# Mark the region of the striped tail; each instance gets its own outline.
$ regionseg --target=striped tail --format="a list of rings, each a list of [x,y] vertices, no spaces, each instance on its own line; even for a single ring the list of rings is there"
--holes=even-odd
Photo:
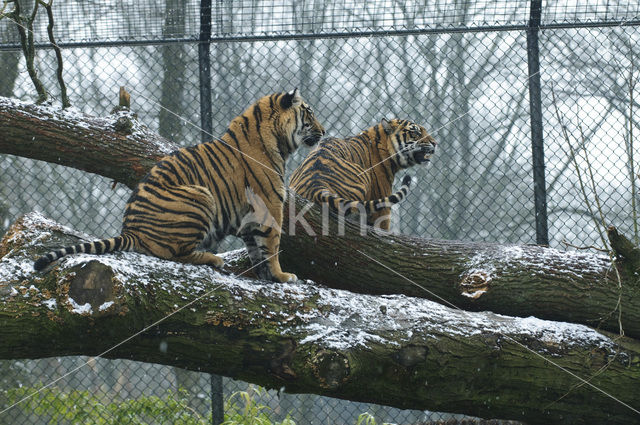
[[[413,179],[408,175],[403,178],[401,189],[387,197],[369,201],[363,203],[358,201],[350,201],[335,195],[325,193],[320,195],[320,201],[328,203],[335,211],[345,211],[349,213],[355,212],[362,208],[368,213],[390,207],[402,201],[408,193]]]
[[[129,251],[134,245],[134,241],[133,237],[126,235],[122,235],[113,238],[105,239],[87,243],[83,243],[68,247],[63,248],[50,252],[34,261],[34,268],[37,272],[43,269],[53,262],[65,256],[78,253],[102,254],[117,251]]]

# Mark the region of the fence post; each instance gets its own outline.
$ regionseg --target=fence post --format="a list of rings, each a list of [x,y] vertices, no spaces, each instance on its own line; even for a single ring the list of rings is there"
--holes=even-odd
[[[203,142],[211,140],[213,128],[212,123],[211,75],[210,51],[211,29],[211,21],[212,15],[211,0],[201,0],[200,5],[200,29],[198,49],[199,67],[200,105],[200,110],[201,118],[200,122],[201,132],[201,141]],[[211,425],[220,425],[224,420],[224,397],[223,392],[222,377],[218,375],[210,374],[211,409],[212,413],[211,420]]]
[[[200,7],[200,28],[198,49],[199,65],[200,102],[201,124],[201,138],[202,142],[211,140],[212,136],[211,84],[210,44],[211,36],[211,20],[212,16],[211,9],[211,0],[201,0]]]
[[[530,18],[527,31],[528,80],[529,84],[530,115],[531,127],[533,173],[536,232],[536,244],[549,245],[548,231],[544,149],[543,141],[540,71],[539,56],[539,40],[538,36],[541,19],[542,0],[530,0]]]

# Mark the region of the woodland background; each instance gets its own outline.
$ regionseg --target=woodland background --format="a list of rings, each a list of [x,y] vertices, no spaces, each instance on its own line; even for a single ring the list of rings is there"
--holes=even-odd
[[[353,135],[385,117],[408,118],[425,126],[440,144],[430,165],[409,170],[416,182],[413,192],[394,212],[393,229],[399,233],[453,240],[522,243],[536,243],[536,216],[546,215],[550,247],[601,246],[602,219],[590,206],[599,203],[606,221],[638,242],[637,118],[640,6],[636,1],[546,1],[541,11],[539,38],[541,114],[533,117],[530,106],[530,75],[527,46],[532,1],[347,1],[315,0],[282,2],[246,1],[213,1],[211,34],[206,44],[210,57],[212,134],[221,135],[230,119],[260,95],[297,87],[333,137]],[[98,117],[109,113],[116,102],[118,87],[126,86],[140,120],[165,137],[184,146],[201,141],[201,22],[201,2],[184,0],[146,1],[115,0],[98,2],[72,1],[54,3],[56,41],[63,48],[64,76],[73,107]],[[35,210],[71,227],[99,237],[117,234],[128,189],[104,178],[63,167],[2,154],[0,158],[0,234],[21,214]],[[87,389],[106,398],[115,395],[128,399],[186,389],[191,407],[206,416],[210,395],[210,376],[162,366],[115,360],[102,360],[60,382],[59,389]],[[371,411],[378,421],[412,422],[449,417],[445,414],[405,411],[317,397],[269,394],[262,397],[280,419],[288,412],[300,423],[353,423],[360,412]],[[34,92],[25,68],[14,23],[7,19],[0,20],[0,96],[34,101]],[[0,361],[0,389],[37,385],[76,366],[82,358],[58,358],[24,362]],[[46,46],[46,18],[35,21],[36,61],[41,77],[56,100],[55,53]],[[546,205],[535,202],[531,120],[542,120]],[[247,385],[225,379],[226,395]],[[303,148],[288,163],[291,172],[307,153]],[[589,175],[589,163],[593,184],[582,189],[579,177]],[[25,0],[20,2],[27,12],[34,2]]]

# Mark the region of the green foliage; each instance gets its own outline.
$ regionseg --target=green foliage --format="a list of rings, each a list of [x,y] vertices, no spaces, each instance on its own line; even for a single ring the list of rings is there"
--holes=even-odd
[[[15,407],[30,415],[35,415],[46,422],[78,425],[88,423],[101,425],[116,424],[151,424],[208,425],[210,421],[188,406],[188,392],[182,389],[177,392],[168,391],[165,397],[151,396],[143,396],[135,399],[123,400],[97,396],[86,390],[63,391],[58,388],[40,386],[13,388],[0,392],[0,407],[20,403]],[[280,422],[275,422],[270,419],[271,408],[258,402],[260,398],[266,395],[266,390],[259,387],[250,386],[247,390],[234,392],[225,402],[225,420],[222,425],[296,425],[289,415]],[[375,417],[367,412],[358,416],[356,425],[377,425]]]
[[[17,388],[6,390],[5,395],[9,405],[21,401],[16,407],[27,413],[35,414],[48,419],[48,423],[89,424],[119,424],[126,423],[135,424],[168,423],[182,425],[204,425],[209,423],[207,419],[203,417],[189,407],[186,396],[187,392],[183,390],[176,392],[168,391],[166,397],[146,396],[128,400],[106,399],[100,398],[86,390],[63,391],[57,388],[40,386]]]
[[[374,416],[367,412],[366,412],[359,415],[357,420],[356,425],[377,425],[377,423]],[[389,425],[391,424],[386,423],[381,424],[384,425]]]
[[[229,397],[225,403],[225,420],[222,425],[295,425],[294,421],[290,419],[289,415],[281,422],[272,422],[268,414],[271,410],[269,407],[258,403],[255,399],[256,396],[260,397],[266,394],[266,390],[259,387],[250,386],[248,390],[235,392]],[[237,405],[240,402],[242,406]]]

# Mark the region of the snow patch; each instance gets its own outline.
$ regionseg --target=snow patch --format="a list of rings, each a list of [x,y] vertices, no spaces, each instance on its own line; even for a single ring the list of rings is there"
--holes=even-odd
[[[72,308],[71,312],[74,313],[83,315],[84,314],[92,314],[93,312],[90,303],[86,303],[81,305],[77,304],[75,300],[73,298],[69,297],[68,298],[69,302]]]
[[[56,299],[50,299],[42,301],[43,306],[44,305],[51,310],[55,310],[57,307],[57,303]]]
[[[56,125],[65,126],[72,122],[75,127],[81,128],[90,134],[94,131],[96,134],[104,132],[104,127],[114,128],[118,119],[125,118],[132,122],[131,133],[125,136],[137,142],[140,138],[135,136],[141,134],[151,135],[147,127],[138,120],[134,118],[132,113],[128,111],[119,111],[106,117],[97,117],[88,115],[73,107],[62,109],[58,106],[50,105],[36,105],[30,102],[26,102],[14,99],[1,98],[0,101],[0,106],[7,107],[20,110],[21,114],[31,117],[39,121],[47,121],[56,122]],[[152,148],[149,153],[169,154],[179,148],[179,146],[157,137],[144,137],[147,144],[151,144]]]
[[[5,282],[20,280],[26,278],[29,274],[34,273],[33,262],[22,258],[9,258],[5,255],[0,262],[0,281]]]
[[[478,291],[470,292],[466,292],[462,291],[461,294],[461,295],[469,298],[476,299],[483,295],[483,294],[487,292],[486,290],[476,290]]]
[[[494,276],[498,269],[509,269],[517,264],[517,268],[525,270],[529,269],[534,270],[537,275],[543,276],[549,273],[558,274],[569,274],[577,278],[583,278],[585,274],[604,274],[611,266],[611,262],[608,256],[586,252],[568,251],[561,251],[553,248],[531,247],[525,250],[522,246],[512,245],[501,247],[497,246],[490,251],[479,252],[467,261],[465,271],[461,277],[475,273],[482,273],[488,283]]]
[[[225,262],[225,263],[229,263],[234,262],[246,256],[246,249],[244,248],[234,250],[216,254],[217,255],[222,258]]]
[[[87,241],[96,240],[97,238],[63,225],[51,219],[46,217],[39,212],[35,211],[24,215],[22,219],[27,231],[31,231],[32,232],[26,235],[33,234],[37,235],[42,234],[42,228],[54,228],[59,229],[63,232]]]
[[[104,303],[99,306],[98,310],[101,311],[101,312],[106,310],[114,304],[114,302],[113,301],[109,301]]]
[[[465,337],[490,334],[499,335],[510,335],[514,338],[525,337],[543,341],[548,344],[569,347],[573,344],[591,344],[602,347],[612,347],[614,342],[586,326],[581,325],[543,320],[532,317],[526,318],[516,318],[490,313],[473,313],[449,308],[431,301],[399,295],[376,296],[362,295],[355,297],[350,292],[316,287],[318,309],[296,313],[303,324],[290,333],[304,332],[308,334],[301,343],[316,343],[331,349],[344,350],[355,347],[369,347],[373,344],[395,344],[402,346],[414,342],[413,338],[427,339],[431,337],[436,338],[448,333]],[[399,331],[400,337],[396,334],[393,341],[384,337],[385,331]],[[381,313],[382,306],[386,307],[386,314]],[[318,312],[330,311],[323,314],[319,317]]]

